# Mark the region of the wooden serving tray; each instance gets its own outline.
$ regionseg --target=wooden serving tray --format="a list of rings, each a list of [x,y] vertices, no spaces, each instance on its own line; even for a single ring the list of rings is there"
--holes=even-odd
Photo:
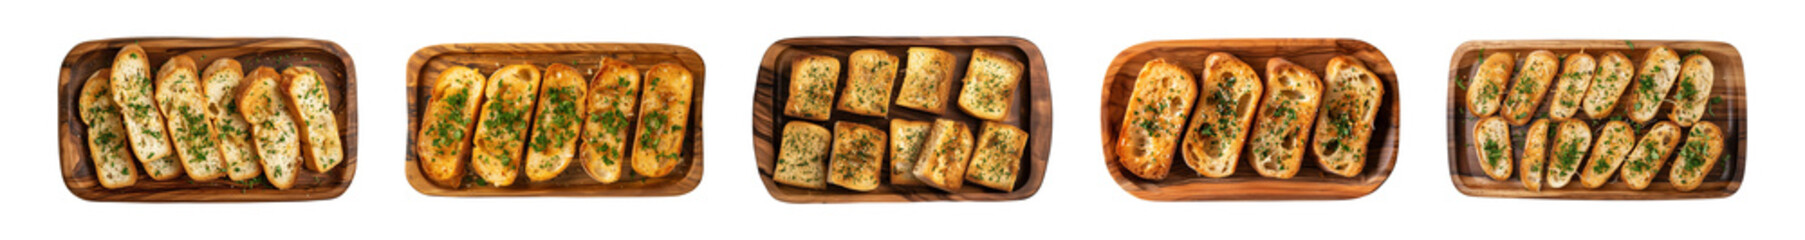
[[[150,37],[94,40],[76,45],[61,63],[58,86],[58,107],[57,124],[62,176],[71,193],[85,200],[102,201],[174,202],[181,201],[222,202],[253,201],[288,201],[329,199],[339,197],[351,184],[357,165],[358,136],[357,95],[355,71],[352,59],[343,48],[331,41],[293,38],[182,38]],[[233,181],[225,179],[194,183],[185,176],[167,181],[157,181],[143,175],[134,186],[118,189],[105,189],[99,185],[87,145],[86,128],[78,116],[78,93],[88,77],[96,70],[110,68],[114,57],[121,48],[133,43],[140,44],[148,56],[153,71],[173,56],[184,55],[194,58],[201,69],[218,58],[231,58],[239,60],[247,73],[258,67],[267,66],[280,70],[292,66],[307,66],[317,70],[330,90],[331,108],[338,118],[346,161],[329,172],[298,171],[293,188],[280,191],[267,183]]]
[[[675,45],[631,43],[460,43],[428,46],[417,51],[408,61],[407,78],[408,114],[406,174],[411,186],[420,193],[435,196],[673,196],[688,193],[700,183],[703,173],[703,94],[706,70],[701,57],[689,48]],[[649,178],[635,174],[629,169],[622,168],[625,174],[615,183],[604,184],[590,178],[576,161],[558,177],[544,182],[531,182],[521,173],[515,184],[505,187],[476,186],[474,181],[464,181],[463,186],[440,186],[425,178],[420,169],[416,146],[421,115],[441,71],[452,66],[464,66],[479,70],[486,77],[501,67],[510,64],[531,64],[543,68],[553,63],[568,64],[584,74],[585,82],[593,78],[601,57],[611,57],[631,64],[643,71],[658,63],[670,62],[682,65],[694,75],[694,84],[686,140],[681,155],[689,160],[676,166],[670,176]],[[636,129],[636,119],[626,129]],[[474,174],[466,174],[466,179],[474,178]],[[637,133],[629,133],[628,140]]]
[[[1638,40],[1479,40],[1465,42],[1454,52],[1449,71],[1448,100],[1448,149],[1451,178],[1455,187],[1469,196],[1574,199],[1671,199],[1728,197],[1736,192],[1742,182],[1746,153],[1747,111],[1742,59],[1736,48],[1724,42],[1705,41]],[[1667,181],[1668,170],[1659,171],[1646,190],[1631,190],[1614,174],[1607,184],[1597,189],[1586,189],[1578,183],[1578,175],[1572,184],[1560,189],[1545,188],[1538,192],[1525,189],[1514,170],[1512,178],[1505,181],[1493,180],[1484,173],[1471,143],[1471,128],[1479,120],[1465,109],[1464,80],[1470,79],[1478,60],[1491,52],[1510,52],[1521,56],[1535,50],[1549,50],[1560,56],[1581,51],[1598,55],[1608,51],[1618,51],[1626,55],[1638,70],[1649,48],[1663,44],[1683,57],[1695,51],[1708,57],[1713,62],[1716,79],[1710,95],[1723,100],[1710,102],[1707,113],[1701,120],[1712,122],[1723,128],[1726,140],[1723,160],[1718,161],[1698,188],[1690,192],[1677,192]],[[1511,128],[1513,156],[1521,156],[1523,135],[1527,126]],[[1672,108],[1670,104],[1663,104],[1655,120],[1666,120]],[[1575,118],[1586,119],[1594,131],[1607,120],[1590,119],[1579,113]],[[1549,104],[1543,103],[1535,114],[1545,114]],[[1636,137],[1640,138],[1646,127],[1638,127]],[[1622,116],[1619,110],[1611,116]]]
[[[1053,121],[1050,90],[1045,63],[1038,48],[1028,40],[1015,37],[814,37],[785,39],[772,44],[761,61],[753,105],[754,142],[759,173],[769,193],[778,200],[793,203],[893,202],[917,201],[992,201],[1025,199],[1036,193],[1043,179],[1048,155]],[[1019,175],[1013,192],[1004,192],[970,184],[955,192],[945,192],[926,186],[894,186],[889,183],[889,153],[884,154],[879,187],[869,192],[859,192],[831,186],[826,190],[809,189],[777,184],[773,179],[782,124],[792,121],[807,121],[830,128],[835,121],[857,122],[888,131],[891,119],[930,121],[940,118],[963,122],[975,132],[980,131],[983,121],[968,115],[956,106],[957,90],[950,94],[944,114],[937,114],[891,105],[888,118],[871,117],[835,110],[828,121],[813,121],[789,117],[780,113],[788,97],[790,66],[797,58],[809,55],[835,56],[845,62],[851,52],[861,49],[881,49],[907,62],[907,48],[916,46],[934,47],[952,53],[957,61],[955,65],[956,78],[963,78],[974,49],[982,48],[1000,51],[1024,64],[1024,84],[1019,85],[1010,110],[1002,123],[1018,126],[1030,134],[1026,152],[1020,162],[1023,175]],[[891,93],[893,98],[900,92],[906,66],[901,66]],[[837,96],[843,89],[848,74],[840,74],[841,82],[834,91]],[[961,89],[964,84],[954,80],[953,89]]]
[[[1157,201],[1347,199],[1362,197],[1376,190],[1387,179],[1395,164],[1399,137],[1399,111],[1397,78],[1390,62],[1377,48],[1363,41],[1352,39],[1209,39],[1205,40],[1171,40],[1146,42],[1125,49],[1112,61],[1102,86],[1101,133],[1105,164],[1111,175],[1124,190],[1138,198]],[[1362,172],[1354,177],[1343,177],[1321,170],[1313,154],[1305,153],[1298,173],[1290,179],[1262,178],[1244,158],[1233,175],[1221,178],[1205,178],[1184,163],[1182,152],[1174,155],[1167,179],[1155,181],[1146,180],[1125,171],[1118,162],[1114,146],[1117,142],[1126,107],[1136,79],[1145,63],[1156,58],[1164,58],[1188,69],[1192,74],[1199,75],[1204,68],[1204,59],[1213,52],[1227,52],[1233,54],[1258,72],[1262,81],[1267,79],[1265,71],[1268,58],[1281,57],[1310,69],[1320,77],[1327,77],[1324,68],[1330,58],[1343,55],[1358,58],[1383,81],[1385,91],[1380,108],[1376,114],[1367,148],[1369,152]]]

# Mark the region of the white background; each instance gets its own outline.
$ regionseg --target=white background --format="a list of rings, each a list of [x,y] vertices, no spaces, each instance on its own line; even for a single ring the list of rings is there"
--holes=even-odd
[[[1791,175],[1805,164],[1795,153],[1799,97],[1800,5],[1789,1],[1553,1],[1520,3],[1461,1],[1339,1],[1317,2],[1255,1],[1142,3],[1108,0],[1079,3],[987,3],[983,1],[786,2],[742,1],[696,3],[660,0],[544,3],[508,0],[463,2],[309,1],[258,3],[98,3],[44,0],[8,2],[0,11],[0,70],[12,86],[0,87],[5,168],[0,166],[0,239],[85,238],[364,238],[368,236],[480,238],[520,237],[633,238],[866,238],[1089,237],[1180,238],[1255,237],[1393,237],[1574,238],[1578,236],[1692,238],[1728,235],[1792,238],[1801,212],[1801,180]],[[54,91],[59,63],[72,46],[86,40],[135,36],[244,37],[302,37],[336,41],[354,57],[360,84],[360,162],[355,184],[339,199],[304,202],[217,204],[88,203],[69,194],[57,169]],[[1042,48],[1053,86],[1056,118],[1048,175],[1038,195],[1024,201],[884,204],[787,204],[770,199],[756,175],[749,122],[756,66],[769,44],[783,38],[805,36],[925,36],[997,35],[1026,37]],[[1688,39],[1726,41],[1740,49],[1746,69],[1750,118],[1747,177],[1741,191],[1727,199],[1651,201],[1589,201],[1476,198],[1458,194],[1447,177],[1445,121],[1446,71],[1454,47],[1471,39]],[[1098,134],[1098,89],[1109,61],[1127,47],[1150,39],[1348,37],[1369,41],[1387,54],[1399,74],[1404,126],[1397,169],[1381,189],[1365,198],[1341,201],[1214,202],[1148,202],[1124,194],[1106,174]],[[702,54],[708,67],[706,178],[691,194],[675,197],[631,198],[454,198],[423,196],[409,187],[403,173],[405,126],[404,68],[409,55],[423,46],[462,42],[643,42],[685,45]]]

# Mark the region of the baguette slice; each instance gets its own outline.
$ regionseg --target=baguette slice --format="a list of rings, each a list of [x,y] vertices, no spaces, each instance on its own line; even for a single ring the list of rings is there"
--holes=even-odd
[[[1621,103],[1625,105],[1629,118],[1638,123],[1646,123],[1654,118],[1662,103],[1672,88],[1681,67],[1680,60],[1675,52],[1662,45],[1649,50],[1642,63],[1630,90],[1627,94],[1629,101]]]
[[[288,99],[283,96],[278,81],[282,76],[271,67],[259,67],[245,77],[242,96],[238,98],[241,113],[252,126],[253,143],[259,155],[260,164],[267,179],[277,189],[288,189],[292,187],[301,161],[300,139],[297,127],[297,119],[289,109]]]
[[[1312,124],[1316,117],[1316,109],[1322,101],[1322,84],[1316,74],[1301,66],[1292,63],[1282,58],[1271,58],[1267,65],[1267,76],[1263,104],[1249,142],[1253,145],[1252,151],[1254,155],[1250,162],[1258,173],[1268,178],[1287,179],[1295,175],[1300,168]]]
[[[155,180],[169,180],[181,175],[183,170],[172,152],[172,144],[167,133],[163,114],[154,98],[154,86],[148,61],[149,57],[139,45],[134,44],[126,46],[116,54],[109,76],[110,91],[114,102],[120,106],[120,111],[132,152],[138,161],[144,164],[148,174]]]
[[[1365,67],[1359,60],[1348,56],[1338,56],[1331,59],[1326,67],[1327,77],[1324,82],[1327,87],[1322,101],[1324,106],[1318,109],[1318,113],[1323,119],[1316,122],[1313,148],[1318,164],[1327,172],[1346,177],[1357,176],[1364,168],[1368,143],[1374,121],[1385,92],[1382,80]]]
[[[930,122],[914,121],[902,119],[892,119],[890,125],[891,131],[889,135],[891,139],[891,168],[890,177],[892,185],[903,186],[916,186],[922,184],[910,174],[915,166],[915,162],[922,153],[923,146],[930,130]]]
[[[831,104],[834,97],[834,93],[840,72],[840,61],[836,58],[828,56],[809,56],[796,60],[792,65],[790,85],[784,115],[794,117],[818,121],[826,121],[831,115]]]
[[[1184,68],[1168,62],[1162,58],[1147,62],[1138,74],[1125,111],[1115,150],[1120,165],[1142,179],[1153,180],[1163,180],[1168,174],[1176,145],[1184,123],[1196,97],[1197,83]]]
[[[1539,107],[1545,95],[1561,64],[1553,53],[1546,50],[1538,50],[1530,53],[1525,59],[1516,76],[1515,81],[1508,92],[1503,104],[1502,115],[1514,126],[1520,126],[1529,122],[1533,114]]]
[[[973,51],[968,70],[962,82],[964,84],[958,101],[961,109],[977,118],[992,121],[1002,121],[1009,112],[1014,99],[1014,92],[1022,78],[1023,66],[1020,62],[1009,56],[996,50],[979,48]]]
[[[1595,73],[1592,84],[1588,88],[1581,107],[1589,118],[1596,119],[1603,119],[1613,112],[1626,89],[1632,81],[1633,65],[1625,55],[1615,51],[1610,51],[1601,56],[1598,62],[1598,69]]]
[[[1593,135],[1589,125],[1577,119],[1561,120],[1557,128],[1549,166],[1546,172],[1548,186],[1555,189],[1562,188],[1567,185],[1578,171],[1580,166],[1592,144]]]
[[[118,106],[113,102],[107,79],[111,73],[108,69],[99,69],[83,85],[79,100],[79,114],[82,121],[87,127],[88,148],[97,179],[101,186],[107,189],[115,189],[129,187],[135,184],[138,178],[138,173],[124,137],[127,134],[122,124]]]
[[[867,192],[875,189],[879,184],[879,176],[881,172],[886,136],[883,130],[867,125],[843,121],[837,121],[835,125],[831,159],[829,163],[828,182],[854,191]]]
[[[236,98],[241,95],[238,91],[244,76],[243,69],[239,62],[230,58],[221,58],[209,64],[202,74],[203,80],[201,84],[208,102],[207,111],[211,118],[210,120],[218,131],[217,136],[228,178],[237,181],[247,180],[262,175],[261,166],[251,144],[250,125],[239,112]]]
[[[1520,175],[1519,179],[1526,188],[1532,191],[1540,191],[1544,174],[1545,160],[1547,159],[1550,124],[1547,119],[1538,119],[1528,126],[1525,142],[1519,167]]]
[[[1247,132],[1259,103],[1263,85],[1257,71],[1231,54],[1222,51],[1206,56],[1200,89],[1202,94],[1196,106],[1183,143],[1183,150],[1186,164],[1202,176],[1216,178],[1229,176],[1234,173],[1247,137]]]
[[[880,117],[887,117],[890,101],[890,92],[895,79],[899,62],[898,58],[882,50],[876,49],[862,49],[852,53],[849,58],[849,66],[847,85],[836,108],[848,112],[861,115]]]
[[[571,66],[554,63],[547,67],[539,91],[531,134],[527,145],[526,174],[531,181],[539,182],[553,179],[562,174],[576,154],[577,142],[585,115],[583,100],[587,89],[587,82],[583,75]]]
[[[1723,152],[1724,148],[1724,138],[1719,127],[1714,123],[1700,121],[1690,129],[1685,144],[1679,151],[1668,179],[1675,189],[1682,192],[1694,190],[1703,182],[1703,178],[1707,176]]]
[[[1556,121],[1569,119],[1579,112],[1580,106],[1583,101],[1587,90],[1592,83],[1595,73],[1599,69],[1597,61],[1592,55],[1581,52],[1567,55],[1563,63],[1562,72],[1555,86],[1549,109],[1549,117]]]
[[[641,73],[637,68],[623,61],[605,57],[601,59],[600,68],[589,86],[585,109],[587,113],[579,156],[582,160],[586,172],[591,178],[603,183],[613,183],[623,175],[622,168],[626,161],[625,155],[628,151],[627,136],[628,124],[639,114],[633,109],[637,101],[641,79]]]
[[[1485,118],[1476,123],[1472,132],[1474,138],[1473,142],[1480,165],[1485,173],[1494,180],[1503,181],[1510,177],[1512,168],[1512,149],[1508,123],[1501,117],[1496,116]]]
[[[917,161],[912,175],[924,184],[948,192],[957,192],[962,186],[966,167],[974,145],[970,129],[961,122],[943,119],[936,119],[929,134],[921,155]]]
[[[1514,56],[1499,51],[1490,55],[1483,59],[1466,88],[1466,107],[1474,116],[1483,118],[1498,112],[1500,99],[1504,93],[1515,62]]]
[[[1646,188],[1665,164],[1667,157],[1671,155],[1673,147],[1681,140],[1682,131],[1679,126],[1670,122],[1662,121],[1655,124],[1643,135],[1625,161],[1620,179],[1628,183],[1629,188],[1633,190],[1641,190]]]
[[[202,181],[217,179],[225,175],[223,155],[220,151],[217,136],[218,132],[210,120],[210,113],[206,111],[208,104],[193,59],[186,56],[177,56],[171,58],[160,68],[156,82],[156,99],[167,118],[166,122],[176,155],[191,180]]]
[[[970,165],[966,169],[965,179],[982,186],[1006,192],[1012,192],[1018,175],[1023,148],[1029,136],[1026,132],[1012,125],[986,121],[979,137],[977,148],[974,153]]]
[[[1701,118],[1707,109],[1713,84],[1715,80],[1715,76],[1712,62],[1703,55],[1696,54],[1686,58],[1680,74],[1682,78],[1678,84],[1678,88],[1673,95],[1674,108],[1669,115],[1673,122],[1683,127],[1691,126]]]
[[[1592,148],[1590,157],[1586,164],[1581,170],[1580,177],[1582,185],[1588,189],[1594,189],[1604,185],[1615,171],[1622,165],[1624,157],[1631,152],[1631,146],[1636,140],[1634,135],[1636,130],[1631,128],[1627,123],[1619,120],[1606,123],[1594,134],[1597,138]]]
[[[477,184],[500,187],[511,186],[518,177],[520,163],[531,120],[531,114],[538,97],[537,93],[541,80],[541,72],[536,66],[521,64],[503,66],[491,74],[483,88],[482,105],[478,120],[470,168],[482,181]]]
[[[825,163],[832,138],[828,129],[806,121],[790,121],[784,126],[782,143],[773,178],[778,183],[793,186],[812,189],[825,189],[827,173]]]
[[[693,89],[693,77],[689,71],[680,65],[672,63],[661,63],[651,67],[644,75],[647,81],[640,103],[641,118],[639,119],[632,164],[633,170],[640,175],[653,178],[665,176],[686,160],[681,152],[686,134]]]
[[[944,102],[952,90],[953,72],[956,60],[952,54],[939,49],[927,47],[911,47],[908,51],[908,56],[903,85],[895,102],[899,106],[936,114],[943,113],[945,108]]]
[[[471,153],[471,141],[476,134],[470,134],[476,125],[475,119],[482,101],[486,79],[478,70],[461,66],[453,66],[442,71],[431,90],[431,98],[424,111],[417,142],[417,152],[421,160],[421,167],[428,179],[442,186],[453,187],[461,186],[466,170],[466,159]]]
[[[285,92],[294,104],[292,110],[294,115],[298,117],[304,145],[305,166],[309,169],[318,172],[328,172],[344,161],[344,155],[338,120],[332,108],[331,91],[318,73],[311,68],[295,66],[283,70]]]

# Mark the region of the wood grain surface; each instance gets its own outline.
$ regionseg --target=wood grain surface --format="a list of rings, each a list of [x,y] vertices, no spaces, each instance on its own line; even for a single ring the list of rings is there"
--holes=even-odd
[[[1571,199],[1672,199],[1728,197],[1736,192],[1742,180],[1746,154],[1747,112],[1742,59],[1736,48],[1724,42],[1703,41],[1637,40],[1481,40],[1464,42],[1453,54],[1448,73],[1447,115],[1449,164],[1452,183],[1459,191],[1470,196]],[[1585,189],[1578,181],[1558,189],[1544,187],[1541,191],[1529,191],[1522,186],[1518,172],[1503,182],[1486,177],[1478,162],[1478,152],[1473,148],[1470,137],[1472,126],[1479,119],[1466,112],[1464,80],[1471,78],[1478,60],[1486,54],[1505,52],[1521,56],[1536,50],[1549,50],[1560,56],[1583,51],[1597,56],[1607,51],[1620,51],[1639,68],[1648,50],[1658,45],[1666,46],[1683,57],[1694,52],[1705,55],[1714,64],[1716,79],[1710,93],[1712,97],[1723,99],[1708,104],[1707,113],[1700,121],[1712,122],[1722,127],[1725,140],[1723,157],[1707,174],[1698,188],[1689,192],[1676,191],[1667,180],[1668,170],[1659,171],[1651,184],[1645,190],[1632,190],[1616,176],[1611,176],[1609,182],[1597,189]],[[1513,156],[1521,156],[1523,133],[1526,127],[1512,127]],[[1577,113],[1575,118],[1585,120],[1596,131],[1607,119],[1591,119]],[[1654,120],[1667,120],[1672,104],[1663,104]],[[1549,104],[1541,104],[1535,115],[1545,115]],[[1610,116],[1623,116],[1621,107]],[[1638,138],[1647,130],[1638,127]]]
[[[82,199],[97,201],[176,202],[189,201],[214,202],[315,200],[337,198],[350,186],[358,165],[358,107],[355,71],[351,56],[335,43],[323,40],[288,38],[187,38],[148,37],[107,39],[84,42],[75,46],[61,63],[58,86],[58,110],[57,123],[61,169],[64,181],[71,192]],[[344,148],[345,163],[329,172],[299,171],[292,189],[280,190],[260,181],[232,181],[223,179],[193,183],[185,177],[167,181],[155,181],[144,175],[132,187],[106,190],[98,184],[87,147],[86,128],[75,111],[81,86],[94,71],[110,68],[114,57],[121,48],[131,44],[141,44],[154,68],[176,55],[192,56],[202,67],[219,58],[231,58],[241,62],[245,72],[264,66],[280,69],[296,66],[311,67],[320,73],[330,92],[331,108],[337,118]]]
[[[1141,199],[1158,201],[1347,199],[1365,196],[1380,187],[1392,171],[1397,158],[1399,126],[1398,80],[1391,63],[1377,48],[1363,41],[1351,39],[1210,39],[1206,40],[1171,40],[1146,42],[1125,49],[1111,62],[1102,85],[1101,124],[1101,139],[1105,164],[1110,174],[1123,190]],[[1229,52],[1259,72],[1263,81],[1268,58],[1281,57],[1311,70],[1321,77],[1326,77],[1324,70],[1329,59],[1338,56],[1351,56],[1360,60],[1383,81],[1385,93],[1373,123],[1364,170],[1353,177],[1343,177],[1322,170],[1313,154],[1304,154],[1300,171],[1290,179],[1262,178],[1244,158],[1233,175],[1221,178],[1206,178],[1184,164],[1183,153],[1173,154],[1172,165],[1166,178],[1158,181],[1142,179],[1126,172],[1117,160],[1115,146],[1134,82],[1145,63],[1157,58],[1164,58],[1201,76],[1205,57],[1214,52]]]
[[[769,193],[777,200],[794,203],[893,202],[934,201],[982,201],[1021,200],[1032,196],[1037,192],[1043,179],[1052,136],[1052,104],[1046,66],[1039,49],[1026,39],[1011,37],[815,37],[783,39],[771,45],[760,63],[753,103],[753,134],[759,175]],[[954,55],[956,79],[964,77],[973,50],[979,48],[997,50],[1025,65],[1023,83],[1016,89],[1012,106],[1001,122],[1019,127],[1030,133],[1013,192],[1004,192],[971,184],[956,192],[944,192],[925,186],[894,186],[889,183],[890,161],[889,154],[884,154],[879,187],[869,192],[859,192],[833,186],[825,190],[808,189],[778,184],[773,180],[782,124],[792,121],[809,121],[785,116],[781,112],[788,95],[789,69],[794,60],[807,55],[820,55],[846,59],[851,52],[863,49],[881,49],[905,62],[908,57],[907,48],[917,46],[938,48]],[[834,121],[856,122],[887,130],[891,119],[904,119],[929,122],[937,118],[959,121],[979,132],[983,122],[959,110],[953,101],[958,95],[955,90],[946,101],[947,109],[944,114],[937,114],[891,105],[887,118],[864,116],[836,110],[828,121],[810,121],[821,126],[831,126]],[[899,94],[904,74],[899,73],[891,95]],[[847,74],[841,74],[835,93],[843,91]],[[960,89],[964,84],[954,80],[953,89]]]
[[[678,45],[630,43],[476,43],[434,45],[420,49],[409,59],[407,69],[407,105],[408,113],[406,175],[411,187],[423,194],[437,196],[673,196],[688,193],[700,183],[703,175],[703,115],[705,68],[702,58],[693,50]],[[553,63],[568,64],[582,73],[585,81],[591,80],[598,69],[601,57],[609,57],[626,62],[643,71],[658,63],[676,63],[688,69],[695,78],[686,139],[681,156],[688,160],[678,165],[670,175],[653,179],[634,174],[623,165],[623,175],[617,182],[605,184],[594,180],[586,174],[578,160],[573,159],[572,165],[556,178],[541,182],[528,181],[522,173],[512,186],[502,187],[482,186],[474,181],[464,181],[463,186],[441,186],[425,178],[420,168],[416,146],[421,116],[439,75],[444,69],[454,66],[470,67],[487,76],[506,64],[531,64],[543,68]],[[637,129],[635,120],[625,129]],[[466,179],[475,178],[474,174],[467,174]],[[468,155],[460,161],[470,161]],[[625,139],[633,139],[633,132]]]

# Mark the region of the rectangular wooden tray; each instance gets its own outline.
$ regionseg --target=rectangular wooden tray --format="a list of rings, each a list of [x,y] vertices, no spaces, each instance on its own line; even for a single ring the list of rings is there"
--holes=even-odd
[[[407,71],[407,106],[409,119],[407,133],[406,176],[411,186],[420,193],[435,196],[673,196],[688,193],[700,183],[703,173],[703,94],[706,70],[702,58],[694,51],[686,47],[665,44],[627,43],[460,43],[428,46],[419,50],[409,59]],[[558,177],[544,182],[526,181],[524,175],[513,185],[506,187],[473,186],[473,181],[464,181],[466,186],[441,186],[426,179],[420,169],[416,146],[421,114],[441,71],[452,66],[464,66],[476,69],[486,77],[506,64],[530,64],[543,68],[552,63],[569,64],[584,74],[584,81],[590,80],[597,69],[601,57],[610,57],[630,63],[643,71],[658,63],[670,62],[682,65],[694,75],[693,96],[684,149],[680,154],[689,160],[677,166],[669,176],[658,178],[648,178],[630,173],[614,183],[604,184],[593,180],[575,163]]]
[[[1155,41],[1142,43],[1124,50],[1112,61],[1102,86],[1101,134],[1106,166],[1110,174],[1125,191],[1141,199],[1158,201],[1347,199],[1365,196],[1380,187],[1393,170],[1398,153],[1399,123],[1398,80],[1391,63],[1379,49],[1363,41],[1352,39],[1201,39]],[[1227,52],[1233,54],[1258,72],[1264,81],[1268,58],[1282,57],[1325,77],[1323,70],[1330,58],[1342,55],[1358,58],[1383,81],[1385,91],[1380,108],[1376,115],[1368,146],[1369,152],[1362,172],[1354,177],[1343,177],[1322,171],[1312,154],[1304,154],[1300,171],[1290,179],[1262,178],[1244,158],[1233,175],[1222,178],[1203,177],[1183,163],[1183,153],[1175,154],[1168,178],[1157,181],[1149,181],[1124,172],[1114,152],[1125,111],[1134,82],[1144,64],[1156,58],[1164,58],[1198,74],[1204,69],[1204,58],[1213,52]]]
[[[98,201],[176,202],[183,201],[218,202],[251,201],[288,201],[329,199],[339,197],[351,184],[357,167],[358,128],[356,76],[352,58],[338,45],[330,41],[292,38],[192,38],[147,37],[106,39],[83,42],[72,49],[61,64],[58,85],[58,109],[57,122],[61,171],[65,182],[71,193],[85,200]],[[75,111],[81,86],[94,71],[111,67],[113,58],[122,47],[133,43],[140,44],[148,56],[152,67],[159,67],[170,58],[180,55],[192,56],[202,68],[218,58],[231,58],[240,61],[246,72],[265,65],[280,70],[292,66],[308,66],[319,72],[330,89],[331,108],[338,118],[346,161],[339,167],[327,172],[299,171],[292,189],[279,190],[270,185],[251,182],[237,182],[223,179],[204,182],[193,182],[185,177],[166,181],[155,181],[144,175],[134,186],[118,189],[105,189],[98,184],[87,147],[86,128]]]
[[[1026,199],[1036,193],[1043,179],[1050,145],[1052,122],[1051,96],[1045,63],[1037,46],[1025,39],[1013,37],[813,37],[783,39],[772,44],[761,61],[753,105],[754,144],[760,177],[769,193],[778,200],[793,203],[896,202],[929,201],[990,201]],[[881,49],[907,62],[907,48],[916,46],[933,47],[953,53],[957,78],[963,78],[973,49],[983,48],[1002,51],[1008,56],[1021,61],[1025,66],[1024,84],[1018,86],[1011,109],[1002,122],[1020,127],[1030,134],[1019,177],[1013,192],[1003,192],[969,184],[957,192],[945,192],[925,186],[891,186],[888,174],[882,174],[879,187],[869,192],[860,192],[834,187],[824,190],[807,189],[777,184],[773,179],[778,151],[774,148],[781,140],[780,131],[782,124],[792,121],[809,121],[786,116],[780,112],[788,96],[789,65],[796,59],[808,55],[822,55],[845,59],[853,51],[870,48]],[[983,121],[966,114],[955,106],[948,106],[945,114],[935,114],[892,105],[887,118],[863,116],[836,110],[828,121],[810,121],[823,126],[831,126],[834,121],[858,122],[888,131],[890,118],[929,121],[938,118],[960,121],[977,131]],[[847,74],[841,74],[835,94],[842,92]],[[886,160],[881,172],[890,172],[888,154],[883,154]],[[901,84],[897,83],[892,91],[892,96],[900,92]],[[961,89],[962,83],[954,81],[953,89]],[[904,76],[899,67],[898,82]]]
[[[1468,196],[1573,199],[1671,199],[1728,197],[1736,192],[1742,181],[1746,154],[1747,112],[1742,58],[1736,48],[1724,42],[1705,41],[1639,40],[1478,40],[1465,42],[1453,53],[1448,79],[1447,113],[1449,168],[1454,186]],[[1597,189],[1587,189],[1575,183],[1560,189],[1545,188],[1538,192],[1525,189],[1515,174],[1506,181],[1493,180],[1483,172],[1471,143],[1471,128],[1478,119],[1465,110],[1463,80],[1470,78],[1479,59],[1490,53],[1507,52],[1523,55],[1535,50],[1549,50],[1560,56],[1581,51],[1598,55],[1610,50],[1624,53],[1638,68],[1651,46],[1663,45],[1684,56],[1695,51],[1708,57],[1715,67],[1716,80],[1710,94],[1715,98],[1721,97],[1722,101],[1709,104],[1708,113],[1700,120],[1712,122],[1723,128],[1726,140],[1724,155],[1728,158],[1714,166],[1697,189],[1690,192],[1675,191],[1666,179],[1667,171],[1662,170],[1646,190],[1631,190],[1615,176],[1605,185]],[[1513,156],[1521,156],[1522,146],[1521,137],[1513,137]],[[1655,119],[1666,120],[1672,106],[1664,104]],[[1512,136],[1521,136],[1527,127],[1512,127]],[[1595,129],[1604,121],[1587,119],[1581,114]],[[1549,104],[1543,104],[1536,114],[1545,114]]]

